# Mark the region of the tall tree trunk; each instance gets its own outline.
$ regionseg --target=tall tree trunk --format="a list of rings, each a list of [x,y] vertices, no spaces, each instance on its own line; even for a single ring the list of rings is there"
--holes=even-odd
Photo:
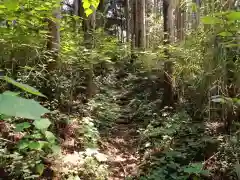
[[[55,95],[59,94],[57,93],[52,92],[52,88],[49,87],[48,82],[50,79],[50,82],[53,76],[51,75],[56,72],[53,71],[58,68],[58,60],[60,48],[60,15],[61,17],[60,3],[58,7],[59,8],[54,9],[52,15],[55,20],[48,18],[47,17],[46,21],[48,24],[48,32],[47,47],[47,51],[48,55],[46,61],[47,67],[46,69],[48,73],[47,72],[45,79],[47,80],[43,83],[45,84],[42,90],[41,91],[50,99],[58,98]]]
[[[227,83],[226,81],[227,93],[228,97],[232,98],[236,98],[237,96],[237,90],[236,83],[237,85],[237,80],[235,72],[237,72],[236,61],[237,63],[238,55],[238,50],[235,46],[235,48],[224,47],[226,48],[226,75]],[[234,105],[231,105],[227,110],[227,114],[225,122],[226,126],[226,129],[229,134],[231,133],[231,128],[232,122],[234,122],[236,120],[237,116],[236,116],[238,112],[235,112],[234,107]],[[228,0],[224,6],[224,10],[226,11],[233,10],[234,8],[234,0]],[[237,42],[235,39],[235,43],[237,44]]]
[[[136,19],[136,24],[135,33],[136,41],[135,39],[136,45],[136,47],[138,47],[142,49],[145,49],[146,45],[146,28],[145,11],[145,0],[136,0],[136,15],[135,13]]]
[[[126,25],[126,42],[129,42],[130,38],[130,20],[129,11],[130,10],[129,6],[130,8],[129,4],[129,0],[125,0],[125,11]]]
[[[105,6],[104,7],[105,3],[105,0],[100,0],[99,5],[97,9],[96,18],[96,28],[103,28],[104,26],[104,12],[105,8],[104,10]]]
[[[96,21],[96,10],[94,9],[92,14],[90,14],[87,18],[86,16],[83,8],[81,4],[80,16],[83,17],[82,26],[84,33],[84,44],[86,48],[90,50],[91,49],[94,47],[94,42],[93,33],[95,29]],[[93,70],[93,66],[90,61],[90,65],[86,71],[86,96],[87,100],[93,97],[95,93],[95,85],[93,81],[93,77],[94,75]]]
[[[182,0],[178,0],[176,6],[176,36],[178,41],[182,41],[183,39],[184,33],[183,35],[184,29],[184,10],[181,6]]]
[[[57,60],[59,51],[60,49],[60,17],[61,13],[60,12],[60,7],[59,9],[55,9],[53,12],[53,18],[57,19],[54,21],[51,19],[47,18],[49,34],[47,44],[47,50],[52,54],[52,58],[53,60]]]
[[[193,29],[197,29],[198,26],[200,21],[200,0],[192,0],[193,6],[196,7],[192,10],[194,10],[192,16],[193,14]]]
[[[135,32],[136,34],[136,25],[137,27],[136,18],[136,0],[132,0],[132,2],[131,7],[132,5],[131,12],[131,41],[132,39],[131,45],[131,49],[134,50],[136,46],[136,40],[137,38]]]
[[[80,0],[74,0],[73,4],[74,14],[75,16],[79,16],[80,14]]]
[[[168,22],[169,30],[168,29],[169,33],[168,31],[169,35],[169,40],[170,42],[174,42],[174,18],[173,14],[174,8],[173,0],[169,0],[168,3],[169,3],[168,10]]]
[[[169,0],[163,0],[163,21],[164,39],[164,43],[165,47],[164,51],[166,59],[166,61],[164,64],[164,89],[163,96],[162,107],[167,107],[165,106],[172,107],[174,106],[174,94],[172,77],[173,73],[173,62],[169,60],[169,51],[167,46],[169,45],[170,41],[169,35],[170,35],[169,15],[169,10],[170,4]]]

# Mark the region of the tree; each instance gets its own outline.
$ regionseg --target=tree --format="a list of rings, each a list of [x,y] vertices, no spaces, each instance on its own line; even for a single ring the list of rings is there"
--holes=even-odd
[[[135,18],[134,37],[135,35],[135,47],[142,48],[140,49],[145,49],[146,45],[146,27],[145,10],[145,0],[135,0],[133,4],[133,8],[136,10],[133,10],[133,14]]]
[[[48,18],[46,19],[48,23],[48,28],[49,32],[47,44],[47,50],[54,56],[52,56],[54,60],[57,60],[58,55],[60,48],[60,18],[61,14],[60,5],[57,4],[53,6],[58,6],[53,10],[53,14],[51,18]]]
[[[129,42],[130,40],[130,16],[129,12],[130,8],[129,0],[125,0],[125,6],[124,11],[125,9],[125,14],[126,24],[125,22],[126,26],[126,41]]]
[[[169,60],[170,57],[168,48],[167,46],[169,45],[170,41],[170,32],[171,34],[170,27],[171,27],[169,23],[170,22],[169,18],[169,13],[170,3],[172,3],[168,0],[163,0],[163,25],[164,39],[164,43],[165,47],[164,52],[166,61],[164,64],[164,90],[163,94],[162,107],[168,106],[169,107],[173,107],[174,105],[174,97],[173,80],[172,76],[173,72],[173,62]]]
[[[92,6],[89,8],[93,11],[92,12],[91,14],[87,16],[87,14],[85,13],[83,5],[84,5],[84,1],[82,1],[82,5],[80,11],[80,15],[83,19],[82,23],[82,27],[84,34],[84,44],[86,48],[90,51],[94,46],[94,39],[93,34],[95,29],[96,23],[96,8]],[[93,70],[93,65],[90,61],[89,66],[86,71],[86,98],[89,99],[93,97],[95,89],[95,86],[93,80],[94,73]]]
[[[182,7],[183,0],[178,0],[176,3],[176,37],[178,41],[179,41],[183,40],[184,34],[184,20],[185,12],[183,6]]]

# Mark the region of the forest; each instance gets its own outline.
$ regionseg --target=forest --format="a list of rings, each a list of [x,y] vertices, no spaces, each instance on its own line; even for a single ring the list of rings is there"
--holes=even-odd
[[[240,0],[0,0],[0,153],[0,180],[23,180],[27,179],[42,180],[240,180]]]

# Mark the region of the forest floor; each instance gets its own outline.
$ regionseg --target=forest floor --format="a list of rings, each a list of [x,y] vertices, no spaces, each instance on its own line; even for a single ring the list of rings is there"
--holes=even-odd
[[[108,180],[122,180],[127,179],[136,175],[137,173],[138,165],[140,160],[138,152],[139,137],[137,131],[138,127],[137,127],[136,123],[130,122],[125,122],[119,119],[111,129],[109,132],[109,134],[104,137],[103,136],[102,149],[103,153],[107,155],[109,157],[107,162],[109,167],[110,173]]]

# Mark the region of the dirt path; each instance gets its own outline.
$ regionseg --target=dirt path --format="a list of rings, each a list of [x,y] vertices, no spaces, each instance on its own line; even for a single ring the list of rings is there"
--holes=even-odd
[[[132,176],[136,175],[137,171],[137,167],[139,160],[139,156],[137,152],[138,142],[138,137],[137,128],[135,124],[121,122],[117,122],[113,128],[111,130],[109,134],[105,139],[102,149],[105,154],[109,157],[108,163],[110,172],[111,173],[108,179],[109,180],[124,180]]]

